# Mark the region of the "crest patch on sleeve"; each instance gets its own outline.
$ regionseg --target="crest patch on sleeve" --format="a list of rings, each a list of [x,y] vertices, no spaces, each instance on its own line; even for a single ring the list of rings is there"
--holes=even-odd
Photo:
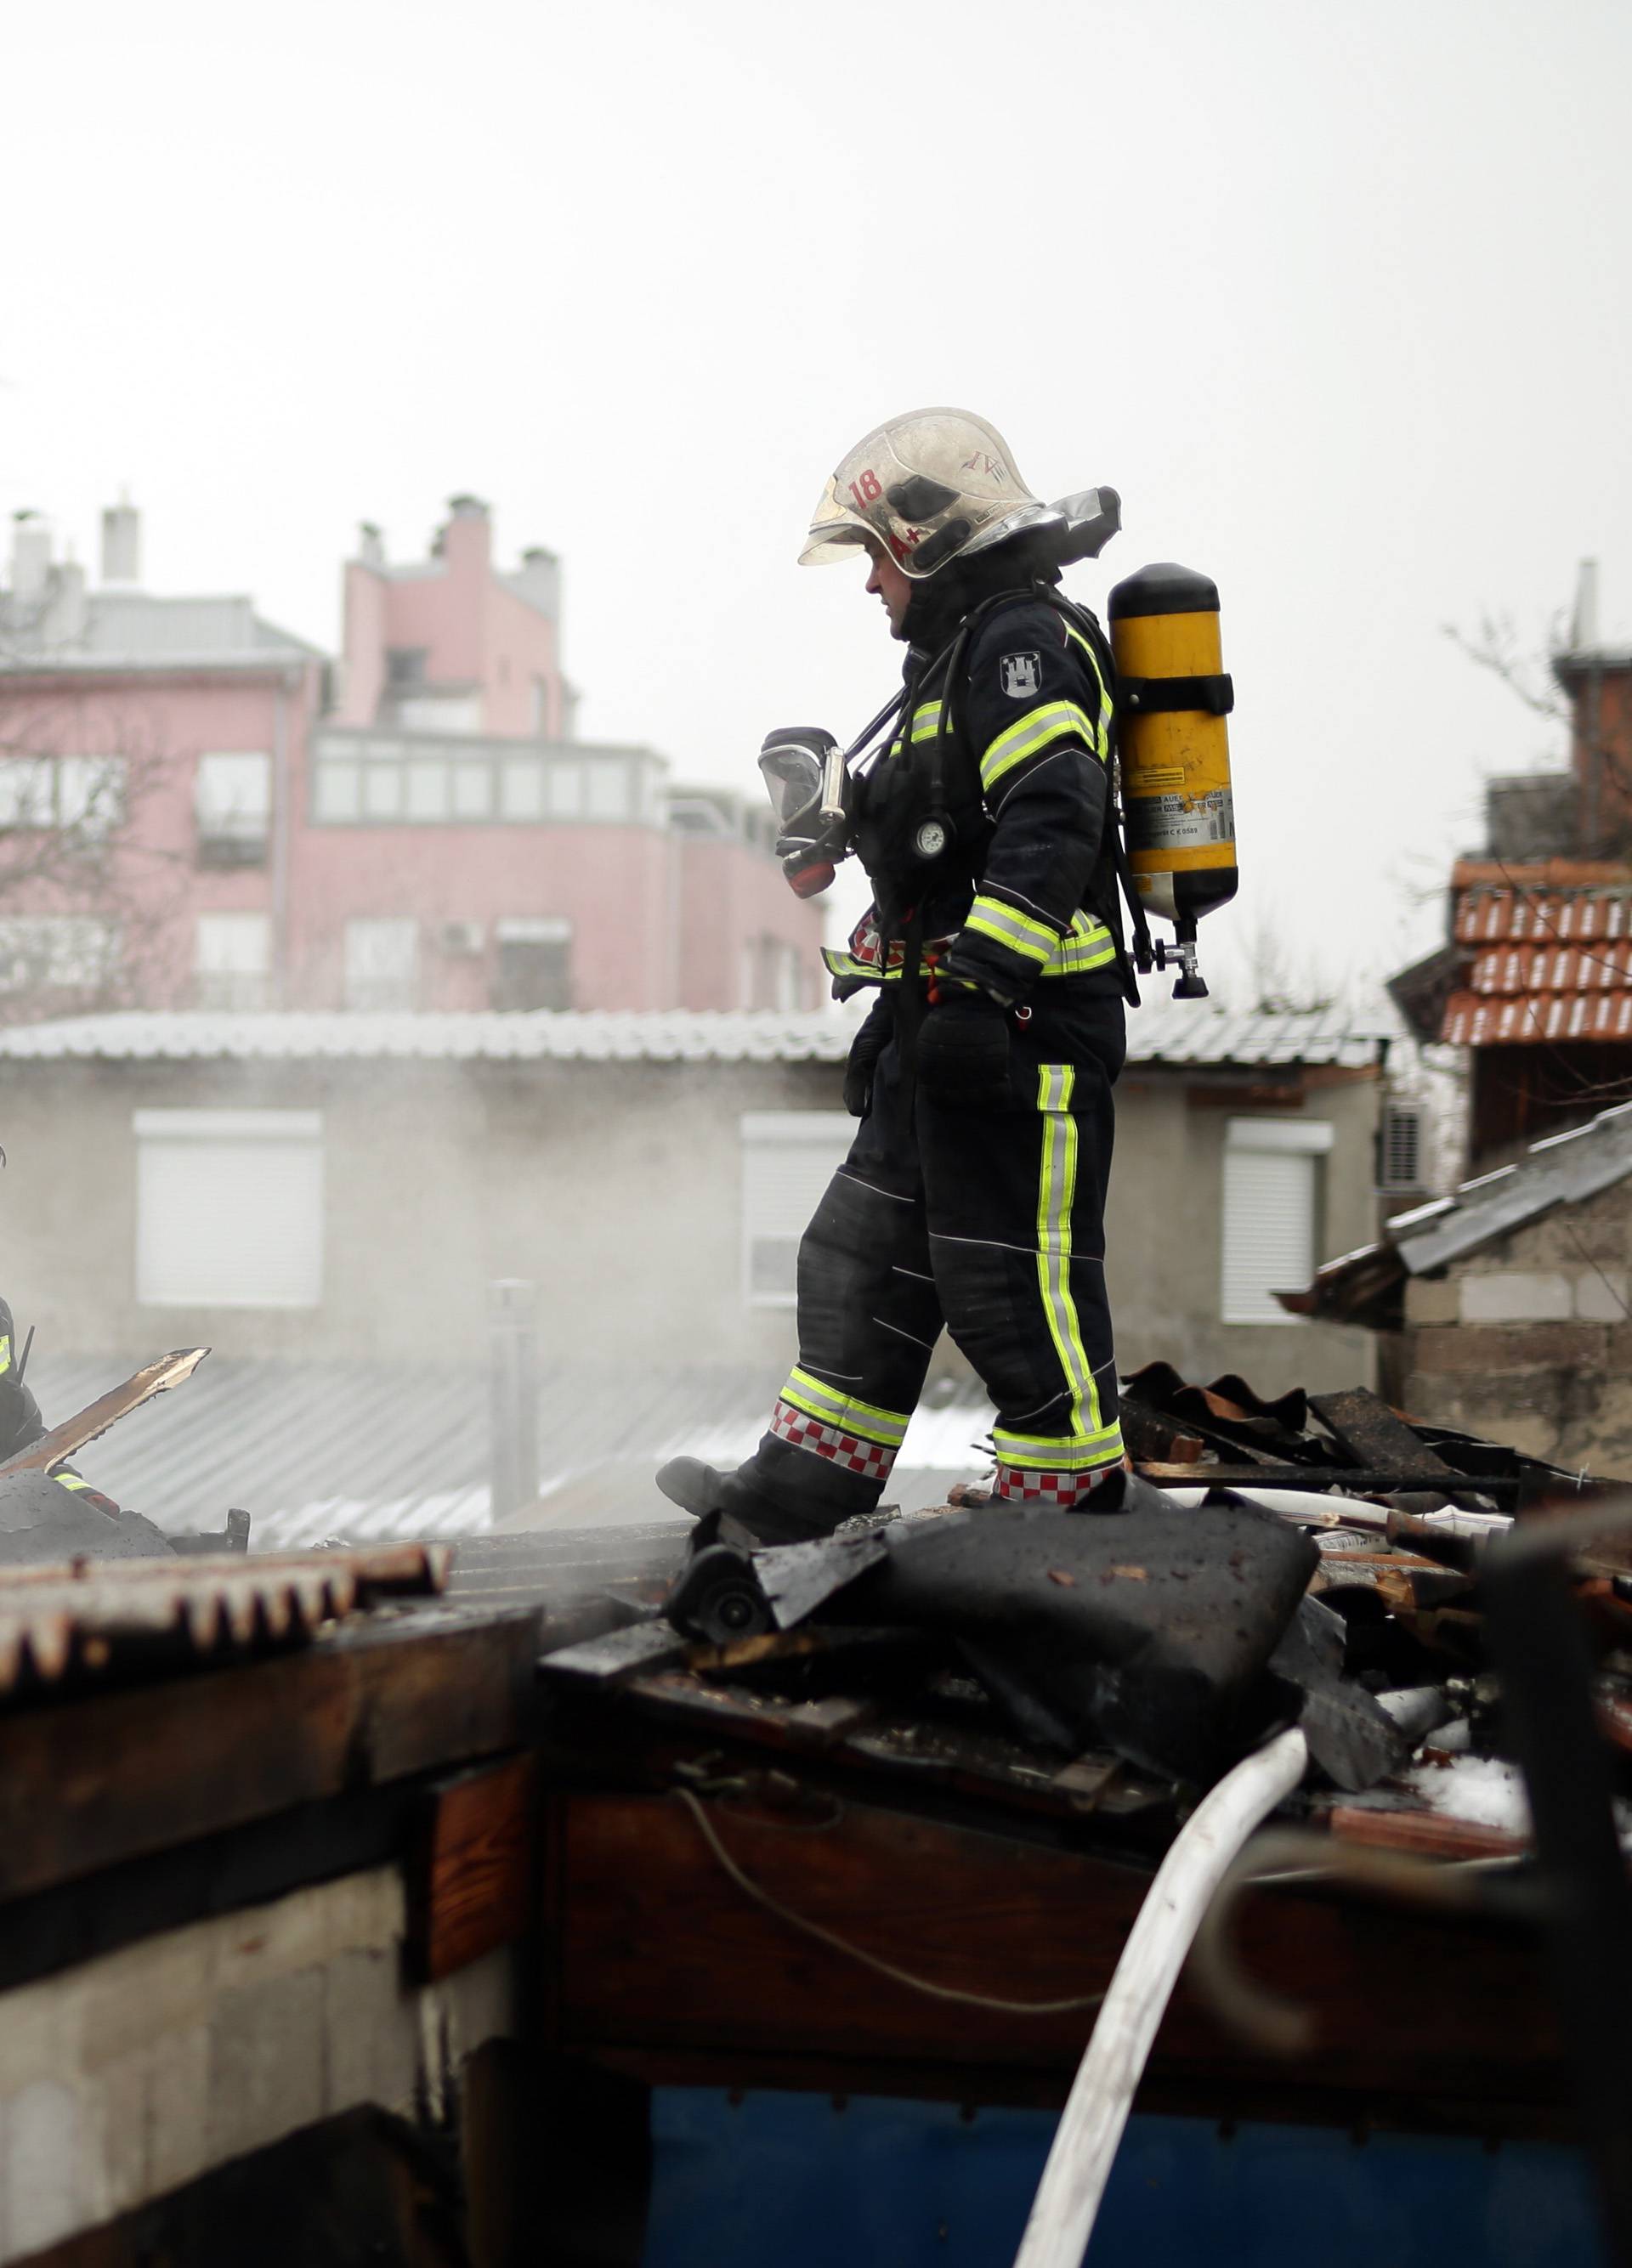
[[[1004,654],[1000,662],[1000,684],[1004,694],[1015,700],[1033,697],[1039,690],[1041,681],[1040,660],[1037,652]]]

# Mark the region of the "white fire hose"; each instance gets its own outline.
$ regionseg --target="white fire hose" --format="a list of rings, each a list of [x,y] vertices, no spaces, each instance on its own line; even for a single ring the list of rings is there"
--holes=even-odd
[[[1135,2093],[1166,2007],[1199,1926],[1221,1879],[1265,1816],[1299,1785],[1309,1760],[1304,1734],[1295,1728],[1282,1732],[1238,1764],[1209,1792],[1168,1851],[1129,1933],[1067,2101],[1026,2226],[1014,2268],[1080,2268]]]

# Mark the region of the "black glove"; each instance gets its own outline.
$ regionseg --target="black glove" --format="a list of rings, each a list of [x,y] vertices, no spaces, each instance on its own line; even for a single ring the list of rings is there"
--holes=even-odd
[[[974,990],[955,994],[929,1009],[917,1035],[916,1064],[919,1086],[925,1094],[949,1102],[992,1106],[1009,1101],[1009,1027],[1007,1010],[988,994]]]
[[[865,1119],[871,1104],[874,1072],[880,1056],[894,1033],[894,1015],[890,1002],[881,994],[868,1016],[855,1035],[846,1065],[843,1086],[844,1108],[854,1118]]]

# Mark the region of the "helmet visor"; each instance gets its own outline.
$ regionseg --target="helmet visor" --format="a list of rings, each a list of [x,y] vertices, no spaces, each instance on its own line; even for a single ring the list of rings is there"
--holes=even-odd
[[[799,558],[799,564],[826,563],[850,556],[855,548],[881,540],[859,512],[851,508],[841,497],[837,475],[831,475],[826,483]]]

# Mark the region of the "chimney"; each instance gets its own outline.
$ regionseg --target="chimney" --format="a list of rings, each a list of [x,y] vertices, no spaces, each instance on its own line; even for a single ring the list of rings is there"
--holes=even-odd
[[[136,586],[140,581],[140,518],[137,510],[123,497],[118,504],[104,509],[101,518],[101,578],[104,585]]]
[[[20,607],[41,604],[47,597],[52,565],[52,539],[48,522],[29,509],[13,514],[11,567],[11,593],[14,605]]]
[[[514,580],[522,594],[537,610],[553,621],[558,618],[560,601],[560,569],[558,556],[543,547],[532,547],[523,552],[521,570]]]
[[[1596,559],[1584,559],[1579,565],[1576,599],[1570,632],[1569,651],[1579,655],[1595,651],[1599,644],[1599,567]]]
[[[450,517],[439,531],[433,555],[445,560],[451,572],[462,575],[486,572],[491,560],[491,526],[488,505],[475,496],[461,494],[449,498]]]
[[[51,580],[51,593],[43,624],[43,641],[49,646],[73,647],[84,643],[87,622],[85,570],[69,556],[55,570]]]
[[[361,563],[373,570],[383,571],[386,564],[386,555],[382,531],[377,524],[366,520],[359,523],[359,556]]]

